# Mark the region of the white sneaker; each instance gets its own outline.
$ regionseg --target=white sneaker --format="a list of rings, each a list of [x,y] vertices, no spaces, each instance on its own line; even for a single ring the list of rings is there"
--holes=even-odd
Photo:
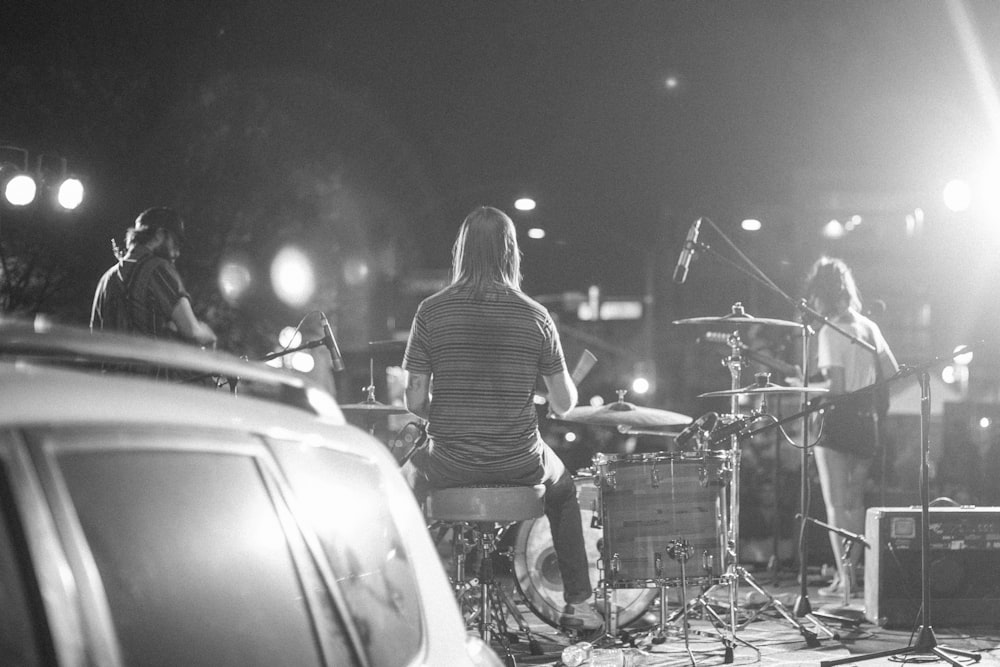
[[[604,624],[604,618],[594,607],[594,598],[592,597],[585,601],[574,604],[566,604],[563,609],[560,619],[560,625],[568,629],[585,630],[594,630],[602,628]]]

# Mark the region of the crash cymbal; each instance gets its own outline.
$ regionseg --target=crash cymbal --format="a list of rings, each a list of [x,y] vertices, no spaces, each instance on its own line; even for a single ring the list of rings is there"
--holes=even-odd
[[[739,326],[760,325],[801,328],[802,324],[792,321],[768,318],[760,318],[747,314],[741,302],[736,302],[732,307],[730,313],[724,316],[714,317],[702,317],[690,318],[674,321],[673,324],[691,324],[717,326],[721,325],[728,326]]]
[[[744,396],[763,395],[786,394],[801,394],[824,393],[828,392],[828,388],[815,387],[785,386],[770,384],[762,386],[756,384],[733,390],[725,390],[709,392],[698,395],[699,398],[718,397]]]
[[[382,404],[378,402],[365,402],[361,403],[340,405],[341,411],[345,413],[360,413],[372,415],[377,414],[385,415],[400,414],[405,414],[409,412],[406,408],[399,406],[394,406]]]
[[[607,405],[594,407],[586,406],[575,408],[558,418],[564,421],[590,425],[607,426],[655,427],[663,427],[685,425],[691,422],[691,417],[674,412],[639,406],[623,401],[618,401]]]

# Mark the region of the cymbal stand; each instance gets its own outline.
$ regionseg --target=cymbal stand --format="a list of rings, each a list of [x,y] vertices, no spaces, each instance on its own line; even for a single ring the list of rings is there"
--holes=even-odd
[[[730,438],[730,450],[733,472],[728,509],[725,556],[726,560],[726,572],[722,579],[729,587],[730,627],[734,639],[738,630],[744,627],[761,613],[772,607],[802,635],[810,648],[819,646],[817,635],[798,620],[785,606],[782,602],[763,589],[749,572],[739,564],[739,525],[740,507],[739,496],[740,458],[739,439],[735,433]],[[729,336],[730,355],[722,361],[730,371],[733,392],[741,388],[740,374],[745,365],[745,361],[741,353],[743,346],[738,330]],[[740,580],[744,582],[765,598],[765,603],[740,624],[737,619]],[[755,382],[763,388],[769,384],[770,373],[763,372],[755,374]],[[730,410],[733,415],[739,414],[739,395],[734,393],[730,398]],[[813,624],[833,639],[837,635],[817,621]],[[766,413],[766,400],[762,397],[758,414]],[[735,304],[734,312],[741,308],[740,304]]]
[[[798,306],[798,302],[791,297],[753,263],[711,219],[702,216],[701,220],[708,224],[742,260],[745,266],[741,266],[708,245],[698,242],[692,243],[692,250],[707,252],[720,261],[743,273],[751,279],[763,285],[780,296],[789,303]],[[801,590],[794,609],[796,618],[806,618],[818,629],[830,638],[836,639],[838,635],[825,626],[821,620],[813,613],[808,600],[805,555],[805,520],[800,523],[799,556]],[[802,516],[808,515],[808,476],[809,438],[808,417],[803,415],[803,435],[800,502]],[[802,381],[803,387],[808,385],[809,370],[808,365],[810,327],[802,325],[802,364],[803,370]],[[733,315],[741,315],[743,310],[741,304],[734,304]],[[737,438],[733,435],[733,449],[737,451]],[[803,408],[809,403],[803,394]],[[812,641],[807,634],[805,639]]]

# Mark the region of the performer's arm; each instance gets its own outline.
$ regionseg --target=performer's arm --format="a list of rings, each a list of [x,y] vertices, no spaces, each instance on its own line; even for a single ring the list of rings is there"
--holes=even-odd
[[[186,297],[181,297],[174,307],[171,316],[173,322],[181,335],[202,345],[214,345],[216,341],[216,335],[208,325],[198,320],[193,311],[190,302]]]
[[[544,376],[544,380],[551,412],[557,415],[562,415],[575,407],[578,399],[578,390],[565,366],[560,373]]]
[[[430,392],[429,393],[430,381],[430,376],[427,374],[408,372],[406,386],[404,394],[404,400],[406,408],[412,413],[424,419],[429,419],[429,414]]]

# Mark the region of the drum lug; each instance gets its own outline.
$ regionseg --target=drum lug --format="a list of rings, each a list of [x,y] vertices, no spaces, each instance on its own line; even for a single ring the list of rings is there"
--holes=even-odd
[[[620,570],[620,557],[618,553],[614,553],[611,557],[610,568],[612,575],[616,575]]]
[[[657,577],[663,577],[663,560],[662,553],[656,552],[654,554],[654,572]]]
[[[591,508],[592,515],[590,525],[591,528],[597,529],[601,529],[603,525],[598,508],[598,504],[596,499],[592,501]]]
[[[650,475],[650,482],[652,488],[658,488],[660,485],[660,480],[658,470],[654,462],[651,468]]]

